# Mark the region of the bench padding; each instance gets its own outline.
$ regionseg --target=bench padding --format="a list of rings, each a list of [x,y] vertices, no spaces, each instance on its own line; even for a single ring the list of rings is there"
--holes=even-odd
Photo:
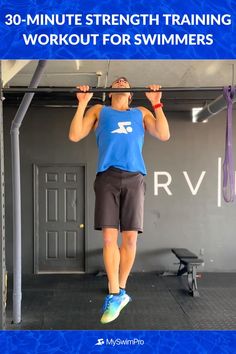
[[[197,258],[181,258],[181,262],[186,265],[190,264],[193,265],[200,265],[205,262],[201,259]]]
[[[197,258],[199,257],[195,254],[191,252],[187,249],[183,248],[172,248],[172,252],[178,257],[176,258]]]

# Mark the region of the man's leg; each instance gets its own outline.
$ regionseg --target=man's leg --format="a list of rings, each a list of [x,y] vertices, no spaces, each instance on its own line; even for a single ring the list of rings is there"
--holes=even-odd
[[[103,307],[103,314],[101,318],[101,323],[105,324],[110,322],[114,320],[119,316],[120,312],[132,299],[124,292],[120,292],[119,285],[119,273],[120,253],[117,242],[118,236],[118,230],[113,228],[103,228],[103,233],[104,245],[103,250],[104,262],[107,274],[109,285],[109,292],[110,294],[106,296]]]
[[[120,253],[117,241],[118,239],[118,230],[113,228],[103,228],[102,233],[103,231],[103,255],[104,263],[108,279],[109,285],[109,292],[113,294],[118,294],[120,290],[119,287],[119,271],[120,257]]]
[[[122,243],[120,249],[120,260],[119,281],[119,285],[120,287],[125,289],[127,280],[133,265],[135,258],[136,252],[137,236],[138,232],[136,231],[123,231],[122,234]]]

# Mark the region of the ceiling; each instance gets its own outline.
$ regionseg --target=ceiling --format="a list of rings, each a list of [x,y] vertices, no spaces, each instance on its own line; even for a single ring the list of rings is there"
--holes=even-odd
[[[181,87],[188,86],[218,86],[231,84],[235,77],[234,69],[236,61],[202,60],[198,61],[194,60],[169,61],[147,60],[123,60],[121,61],[109,60],[63,61],[50,60],[47,63],[44,76],[41,81],[40,85],[45,86],[74,86],[79,83],[93,86],[97,86],[97,73],[101,74],[101,86],[105,85],[107,77],[108,85],[116,78],[120,76],[126,76],[131,82],[133,86],[145,86],[149,84],[156,83],[166,86],[177,86]],[[9,81],[8,85],[13,86],[28,86],[29,83],[38,61],[30,61],[26,66]]]
[[[98,86],[105,87],[110,85],[114,79],[120,76],[126,76],[129,80],[132,86],[141,87],[154,83],[162,85],[164,87],[209,87],[231,85],[236,83],[236,60],[177,60],[96,60],[51,60],[47,62],[44,74],[39,86],[56,87],[64,86],[73,87],[79,84],[87,84],[90,86]],[[38,62],[39,61],[3,61],[3,78],[6,78],[5,87],[21,86],[28,86]],[[220,92],[203,92],[195,91],[184,93],[173,93],[163,94],[163,96],[168,102],[170,108],[175,102],[175,109],[187,109],[191,106],[195,105],[199,106],[218,96]],[[136,100],[145,97],[137,94]],[[54,101],[56,100],[56,96],[52,96]],[[69,99],[65,97],[66,102]]]

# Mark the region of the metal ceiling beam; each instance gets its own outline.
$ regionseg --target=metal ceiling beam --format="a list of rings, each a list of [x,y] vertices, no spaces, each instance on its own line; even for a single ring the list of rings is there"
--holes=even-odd
[[[2,61],[2,76],[3,86],[4,86],[15,76],[31,61],[29,60],[6,60]]]

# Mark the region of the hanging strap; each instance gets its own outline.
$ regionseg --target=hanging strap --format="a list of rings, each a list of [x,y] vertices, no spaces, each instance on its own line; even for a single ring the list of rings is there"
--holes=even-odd
[[[223,165],[223,197],[226,202],[233,202],[235,197],[235,177],[233,161],[233,133],[232,128],[233,106],[233,100],[235,92],[235,87],[229,86],[224,87],[224,97],[227,103],[227,114],[226,129],[225,152],[225,157]]]

